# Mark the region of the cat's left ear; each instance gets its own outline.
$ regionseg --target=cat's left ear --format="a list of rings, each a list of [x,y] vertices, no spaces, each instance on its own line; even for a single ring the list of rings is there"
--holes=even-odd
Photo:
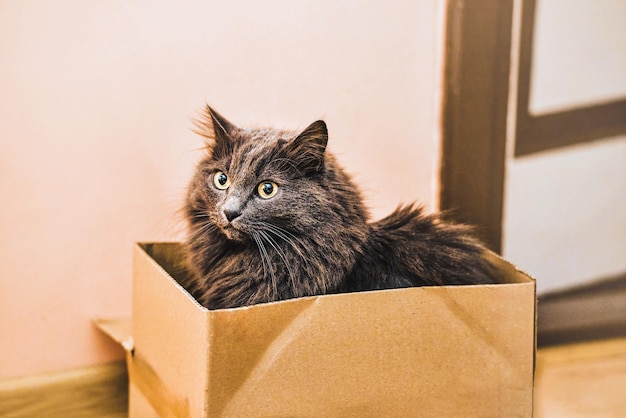
[[[326,149],[328,140],[328,133],[326,124],[323,120],[318,120],[310,125],[293,140],[286,144],[285,149],[287,156],[290,160],[295,161],[299,168],[308,173],[320,171],[324,166],[324,153]]]

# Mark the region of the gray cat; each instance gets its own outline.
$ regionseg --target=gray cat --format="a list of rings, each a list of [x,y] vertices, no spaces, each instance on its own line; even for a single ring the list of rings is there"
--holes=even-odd
[[[189,187],[185,208],[189,229],[186,245],[191,279],[186,285],[197,300],[208,309],[230,308],[306,296],[345,292],[417,286],[491,283],[490,265],[482,256],[485,249],[470,233],[467,226],[447,224],[434,215],[425,215],[420,207],[402,207],[380,221],[370,223],[358,189],[326,148],[328,137],[326,124],[320,119],[299,133],[273,129],[240,129],[207,106],[204,119],[198,122],[198,133],[206,138],[208,153],[198,165]]]

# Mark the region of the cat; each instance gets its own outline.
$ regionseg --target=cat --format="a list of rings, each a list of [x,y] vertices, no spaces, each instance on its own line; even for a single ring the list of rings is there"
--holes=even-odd
[[[427,215],[422,207],[413,205],[402,206],[382,220],[371,222],[359,190],[327,149],[328,133],[326,123],[318,119],[301,132],[272,129],[244,129],[237,127],[207,105],[205,113],[198,122],[196,131],[206,139],[207,153],[198,164],[187,191],[185,209],[188,231],[186,247],[190,279],[185,285],[198,302],[209,309],[231,308],[306,296],[415,286],[493,283],[488,262],[483,256],[486,248],[471,235],[468,226],[445,223],[436,214]]]

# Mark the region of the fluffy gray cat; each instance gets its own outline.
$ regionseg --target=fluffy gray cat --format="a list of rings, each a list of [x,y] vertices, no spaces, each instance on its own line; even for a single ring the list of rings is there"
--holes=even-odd
[[[189,230],[186,246],[191,277],[186,286],[200,303],[210,309],[230,308],[305,296],[345,292],[417,286],[491,283],[490,265],[483,257],[484,247],[470,235],[468,227],[444,223],[436,215],[425,215],[421,207],[403,206],[381,221],[370,222],[358,189],[326,148],[328,139],[327,125],[321,120],[314,122],[300,133],[274,129],[244,129],[237,127],[207,106],[205,116],[198,124],[200,134],[206,138],[207,154],[199,164],[189,186],[185,208]]]

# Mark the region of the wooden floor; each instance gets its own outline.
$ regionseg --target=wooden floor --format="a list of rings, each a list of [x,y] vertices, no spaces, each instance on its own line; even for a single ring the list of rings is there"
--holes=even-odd
[[[614,417],[626,417],[626,337],[599,341],[565,345],[540,349],[537,358],[537,369],[535,385],[535,417],[541,418]]]
[[[606,340],[556,346],[538,350],[535,389],[535,418],[617,417],[626,417],[626,337]],[[0,417],[127,417],[127,378],[124,363],[120,362],[81,371],[69,372],[59,375],[20,379],[7,383],[0,382]]]
[[[30,417],[93,417],[116,418],[127,417],[128,389],[128,383],[125,362],[116,362],[109,364],[82,369],[31,377],[21,378],[0,382],[0,417]]]

